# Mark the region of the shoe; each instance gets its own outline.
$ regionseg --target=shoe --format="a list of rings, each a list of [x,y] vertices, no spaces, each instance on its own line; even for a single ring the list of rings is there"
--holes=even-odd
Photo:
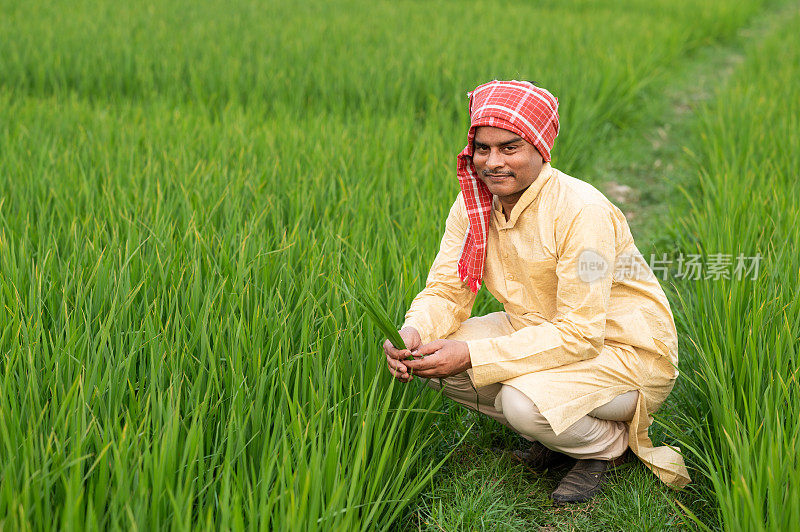
[[[626,451],[622,456],[613,460],[604,460],[588,459],[578,460],[561,481],[551,495],[551,499],[557,504],[578,503],[586,502],[601,491],[607,479],[608,471],[630,460],[630,453]]]
[[[538,441],[533,441],[531,446],[527,449],[522,450],[517,450],[512,453],[512,458],[520,462],[529,469],[535,472],[543,472],[549,469],[554,469],[563,468],[575,461],[572,458],[559,452],[552,450],[546,447]]]

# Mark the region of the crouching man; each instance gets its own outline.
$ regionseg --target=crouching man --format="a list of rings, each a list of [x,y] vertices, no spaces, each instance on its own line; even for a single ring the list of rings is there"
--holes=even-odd
[[[409,350],[398,350],[387,340],[384,345],[389,369],[401,383],[418,376],[437,389],[441,378],[445,396],[500,421],[531,441],[532,447],[516,455],[530,467],[542,470],[574,458],[574,464],[550,497],[557,503],[584,502],[601,490],[607,471],[625,459],[628,448],[664,482],[678,488],[691,480],[680,455],[674,447],[653,447],[647,432],[652,416],[670,392],[678,375],[677,336],[667,297],[635,244],[623,213],[597,189],[550,166],[550,153],[559,129],[558,101],[551,93],[526,81],[494,81],[479,86],[469,94],[470,127],[466,146],[456,159],[461,191],[450,210],[440,248],[423,289],[413,301],[400,334]],[[477,291],[483,286],[504,305],[504,312],[469,318]]]

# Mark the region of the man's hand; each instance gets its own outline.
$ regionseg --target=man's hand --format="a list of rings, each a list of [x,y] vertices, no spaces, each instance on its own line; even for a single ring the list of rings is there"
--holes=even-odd
[[[412,378],[404,362],[413,352],[421,346],[421,338],[419,333],[415,328],[407,327],[398,331],[400,336],[406,345],[407,349],[402,350],[395,347],[388,339],[384,342],[383,347],[386,354],[387,362],[390,371],[395,378],[404,383],[409,382]]]
[[[415,357],[426,355],[423,359],[408,360],[402,363],[415,375],[427,378],[445,378],[462,372],[472,367],[468,344],[464,341],[452,340],[436,340],[422,346],[413,353]]]

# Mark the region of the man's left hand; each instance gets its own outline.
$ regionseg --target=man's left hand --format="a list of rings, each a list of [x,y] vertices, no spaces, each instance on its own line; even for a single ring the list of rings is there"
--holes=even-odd
[[[402,362],[414,375],[426,378],[445,378],[462,372],[471,367],[471,362],[469,348],[467,342],[455,340],[436,340],[422,346],[412,353],[415,357],[426,355],[423,359],[406,360]]]

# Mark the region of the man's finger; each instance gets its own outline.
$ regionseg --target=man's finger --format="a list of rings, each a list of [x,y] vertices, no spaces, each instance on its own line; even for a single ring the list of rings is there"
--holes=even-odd
[[[438,357],[431,355],[433,356],[428,356],[422,359],[409,360],[402,362],[406,367],[415,374],[419,374],[418,372],[421,370],[427,370],[433,368],[437,366],[439,362]]]
[[[407,373],[407,367],[401,362],[387,355],[387,362],[389,366],[395,369],[400,372]]]
[[[393,358],[393,359],[401,361],[406,359],[411,356],[411,352],[407,349],[403,350],[398,350],[394,348],[387,350],[387,354]]]
[[[412,377],[409,373],[400,370],[392,366],[389,366],[389,370],[393,377],[402,383],[406,383],[410,381]]]
[[[430,369],[426,370],[422,370],[419,372],[414,371],[408,375],[409,380],[415,376],[423,378],[435,378],[440,377],[439,372],[435,369]]]
[[[384,351],[395,359],[400,360],[406,358],[410,355],[410,351],[407,349],[399,350],[393,345],[389,339],[386,339],[383,345]]]
[[[445,341],[441,340],[435,340],[422,346],[413,353],[418,356],[423,355],[427,355],[432,354],[441,349],[445,345]]]

